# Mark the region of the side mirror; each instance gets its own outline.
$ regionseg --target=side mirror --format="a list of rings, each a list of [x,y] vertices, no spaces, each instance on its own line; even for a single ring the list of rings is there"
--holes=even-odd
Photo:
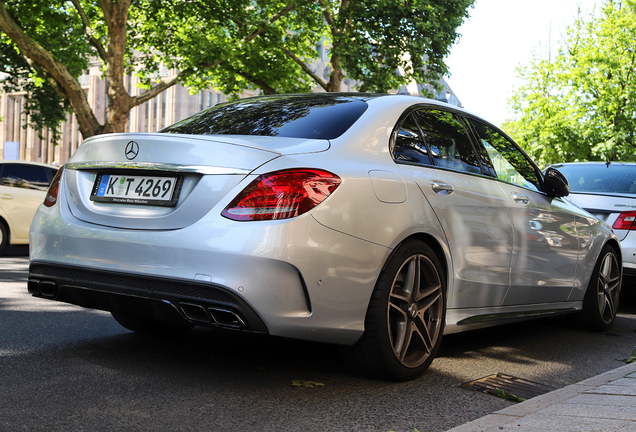
[[[544,176],[544,181],[545,191],[548,196],[558,198],[568,196],[570,192],[570,187],[568,181],[564,175],[554,168],[551,167],[546,169]]]

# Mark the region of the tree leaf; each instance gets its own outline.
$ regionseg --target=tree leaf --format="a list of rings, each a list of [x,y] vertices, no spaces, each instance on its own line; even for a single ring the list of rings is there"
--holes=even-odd
[[[621,359],[615,359],[618,361],[625,362],[626,364],[630,364],[634,362],[636,362],[636,349],[632,351],[632,356],[627,358]]]
[[[312,388],[320,386],[324,386],[324,383],[317,382],[313,381],[301,380],[297,379],[292,381],[291,382],[292,386],[307,388]]]

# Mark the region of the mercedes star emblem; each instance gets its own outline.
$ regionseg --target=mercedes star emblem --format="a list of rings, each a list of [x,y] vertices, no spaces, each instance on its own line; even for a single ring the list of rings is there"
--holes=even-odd
[[[132,160],[133,159],[138,155],[139,151],[139,145],[134,141],[130,141],[126,146],[125,151],[125,155],[128,160]]]

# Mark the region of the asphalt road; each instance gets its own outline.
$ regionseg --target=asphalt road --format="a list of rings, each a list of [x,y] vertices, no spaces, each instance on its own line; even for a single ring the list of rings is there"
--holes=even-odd
[[[565,318],[529,322],[445,337],[438,357],[423,377],[403,384],[372,380],[345,369],[333,346],[200,328],[177,339],[160,339],[138,336],[120,327],[109,314],[31,297],[26,291],[27,265],[26,248],[13,248],[0,255],[0,431],[387,431],[406,432],[443,431],[505,407],[513,402],[458,387],[463,383],[500,372],[560,388],[625,364],[615,359],[629,357],[636,346],[636,301],[623,302],[615,327],[608,333],[590,333],[578,329]],[[293,379],[324,383],[314,388],[292,387]]]

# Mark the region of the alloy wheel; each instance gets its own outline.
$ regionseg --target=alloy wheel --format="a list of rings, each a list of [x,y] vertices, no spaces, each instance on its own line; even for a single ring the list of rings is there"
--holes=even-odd
[[[603,259],[601,266],[599,270],[597,288],[597,299],[600,316],[605,323],[612,322],[616,316],[620,291],[619,289],[620,283],[620,271],[615,254],[609,251]]]
[[[387,312],[390,341],[395,356],[404,366],[414,368],[425,362],[430,355],[440,336],[444,306],[443,301],[441,278],[434,264],[424,255],[418,254],[412,256],[402,264],[392,284]]]

